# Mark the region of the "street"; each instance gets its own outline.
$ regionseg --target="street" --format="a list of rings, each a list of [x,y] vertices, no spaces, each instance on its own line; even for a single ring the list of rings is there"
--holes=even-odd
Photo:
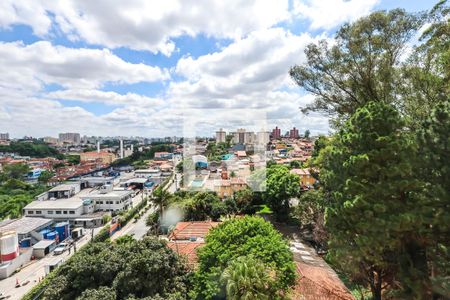
[[[40,278],[45,277],[45,266],[58,261],[62,259],[66,260],[74,254],[73,246],[69,254],[68,250],[57,256],[52,253],[41,259],[31,261],[26,265],[17,273],[7,278],[0,281],[0,291],[6,296],[10,296],[9,300],[19,300],[39,282]],[[77,248],[78,250],[87,243],[91,238],[91,231],[89,228],[83,237],[76,242]],[[21,285],[28,281],[28,284],[15,288],[17,279]],[[101,228],[94,228],[94,235],[98,233]]]
[[[70,252],[67,250],[60,255],[53,255],[53,252],[41,259],[32,260],[13,275],[6,279],[0,280],[0,292],[11,300],[19,300],[38,283],[45,275],[45,266],[62,260],[66,260],[74,254],[73,246]],[[115,233],[111,237],[111,241],[125,235],[131,235],[136,239],[141,239],[146,233],[148,229],[145,223],[148,215],[154,212],[156,208],[152,206],[135,222],[132,220],[120,230]],[[150,197],[152,193],[141,191],[131,199],[133,208],[140,203],[146,197]],[[167,190],[173,194],[179,186],[181,178],[181,174],[175,173],[175,180],[169,183]],[[89,228],[83,237],[75,243],[78,250],[88,242],[91,238],[91,231]],[[132,178],[133,172],[124,174],[123,178]],[[94,236],[100,231],[102,227],[94,228]],[[80,192],[84,194],[89,192],[93,189],[87,189]],[[15,288],[17,279],[21,287]]]

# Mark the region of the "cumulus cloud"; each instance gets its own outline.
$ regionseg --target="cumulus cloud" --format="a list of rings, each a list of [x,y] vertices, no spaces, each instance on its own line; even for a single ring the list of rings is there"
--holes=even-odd
[[[304,47],[315,40],[308,34],[295,35],[281,28],[272,28],[253,32],[245,38],[235,42],[218,52],[201,56],[195,59],[191,57],[186,57],[179,60],[176,67],[176,73],[187,79],[182,81],[170,83],[169,94],[174,97],[191,99],[195,101],[199,99],[236,99],[239,95],[247,96],[253,94],[261,99],[268,92],[283,87],[287,83],[289,67],[305,61]]]
[[[366,15],[378,4],[380,0],[294,0],[293,5],[293,15],[297,17],[304,18],[310,21],[310,25],[311,29],[323,29],[328,30],[346,22],[350,22],[355,20],[362,16]]]
[[[2,6],[4,13],[0,15],[4,17],[0,24],[4,27],[13,24],[25,24],[31,26],[35,33],[42,35],[50,31],[52,21],[64,34],[73,39],[80,39],[91,44],[102,45],[112,48],[125,47],[137,50],[148,50],[154,52],[161,52],[168,55],[176,48],[172,39],[182,35],[194,36],[200,33],[210,36],[221,38],[239,38],[253,31],[270,27],[289,18],[288,5],[288,0],[237,0],[221,1],[199,0],[169,0],[165,1],[153,0],[149,1],[133,0],[126,1],[116,0],[67,0],[63,1],[43,0],[37,0],[29,7],[30,0],[4,0]]]
[[[122,135],[165,136],[182,134],[182,121],[190,108],[198,112],[191,117],[201,120],[202,134],[213,134],[219,121],[248,109],[260,112],[267,118],[268,126],[280,125],[286,130],[294,125],[302,130],[309,129],[314,133],[326,133],[328,129],[327,118],[314,114],[303,116],[298,108],[312,101],[312,97],[300,93],[288,76],[289,67],[305,62],[304,48],[308,44],[326,36],[312,36],[308,33],[294,34],[278,25],[292,16],[288,11],[288,0],[232,0],[228,1],[186,0],[148,1],[89,0],[37,1],[5,0],[0,4],[0,29],[9,30],[14,24],[30,25],[34,34],[45,40],[61,35],[68,39],[95,46],[95,48],[71,48],[67,46],[57,46],[48,41],[40,41],[28,44],[21,42],[0,42],[0,64],[5,71],[0,73],[0,128],[12,132],[14,136],[27,135],[44,136],[63,131],[75,131],[89,135]],[[212,53],[196,56],[185,55],[171,66],[170,72],[166,69],[141,63],[133,63],[115,54],[113,48],[127,48],[169,55],[176,49],[175,38],[186,35],[195,37],[200,34],[216,39],[227,38],[227,45]],[[313,27],[328,28],[328,23],[313,23],[314,10],[324,5],[294,0],[295,15],[310,19]],[[64,106],[59,100],[74,100],[86,103],[99,103],[110,107],[103,113],[93,113],[84,108]],[[161,90],[155,92],[155,97],[139,94],[153,82],[163,82]],[[133,91],[120,93],[108,90],[110,83],[124,87],[143,82]],[[29,126],[38,120],[40,126]],[[189,53],[189,46],[181,53]],[[155,56],[147,52],[149,60]],[[349,12],[345,18],[354,18]]]
[[[15,88],[21,88],[24,84],[26,89],[39,87],[41,83],[48,84],[57,84],[67,87],[98,87],[109,82],[123,84],[142,82],[151,82],[168,79],[168,72],[157,67],[153,67],[143,64],[134,64],[124,61],[107,49],[68,48],[61,46],[53,46],[49,41],[40,41],[26,46],[23,42],[0,43],[0,65],[9,72],[0,73],[0,83]]]
[[[161,106],[165,103],[164,100],[157,98],[153,98],[129,92],[125,94],[120,94],[115,92],[109,91],[105,91],[90,89],[72,89],[68,90],[60,90],[48,93],[46,96],[54,99],[75,100],[83,102],[95,102],[113,106],[121,106],[126,105],[139,107],[144,105],[155,106]]]

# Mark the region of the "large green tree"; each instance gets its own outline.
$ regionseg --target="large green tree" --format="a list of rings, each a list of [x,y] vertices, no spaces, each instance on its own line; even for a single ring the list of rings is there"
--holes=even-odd
[[[320,176],[322,185],[331,195],[332,199],[326,213],[327,228],[330,235],[329,249],[333,262],[352,275],[355,280],[362,281],[371,288],[374,299],[381,299],[382,291],[386,284],[394,284],[393,276],[397,271],[401,263],[401,252],[408,252],[407,247],[420,241],[420,230],[424,228],[420,218],[420,211],[425,203],[415,194],[421,187],[421,182],[415,178],[414,166],[412,158],[415,148],[409,133],[403,131],[404,123],[398,113],[392,106],[379,102],[370,102],[358,110],[345,124],[329,146],[323,150],[322,165]]]
[[[296,272],[292,254],[289,249],[287,244],[283,239],[280,233],[275,230],[271,224],[258,217],[247,217],[227,220],[209,232],[205,239],[206,245],[198,251],[199,263],[199,267],[193,280],[194,287],[191,296],[195,299],[223,299],[226,295],[226,287],[232,276],[231,274],[225,275],[226,280],[221,282],[220,278],[225,269],[229,267],[228,272],[234,272],[236,266],[230,266],[231,262],[243,256],[251,256],[255,259],[260,261],[268,268],[272,269],[273,282],[267,288],[267,293],[273,295],[277,295],[286,290],[295,283]],[[254,284],[260,285],[258,279],[252,277],[247,279],[252,281],[251,286]],[[255,274],[259,274],[261,270],[256,270],[251,267]]]
[[[288,167],[280,165],[275,165],[267,169],[267,179],[266,192],[265,192],[268,203],[278,221],[286,221],[290,211],[290,199],[299,195],[300,189],[300,180],[298,176],[294,174],[291,174]]]
[[[335,36],[335,43],[331,47],[325,39],[316,44],[310,44],[306,49],[307,62],[303,65],[293,67],[290,71],[291,77],[303,88],[317,97],[311,105],[305,107],[305,111],[313,110],[331,113],[341,120],[349,117],[360,107],[371,101],[393,103],[397,98],[397,88],[401,86],[402,80],[398,71],[404,51],[422,23],[422,18],[408,13],[400,9],[396,9],[388,12],[382,11],[375,12],[352,23],[342,26]]]
[[[404,270],[407,289],[418,291],[431,288],[427,285],[430,284],[434,294],[445,296],[450,289],[449,281],[450,271],[450,229],[448,225],[450,221],[450,116],[450,102],[446,102],[436,106],[427,121],[422,125],[422,129],[417,132],[417,140],[419,152],[416,173],[425,184],[424,192],[422,196],[425,203],[420,209],[421,214],[419,219],[425,224],[420,230],[420,239],[422,243],[415,246],[421,251],[414,251],[407,258]],[[425,252],[421,257],[414,255]],[[417,264],[423,268],[417,268]]]
[[[147,237],[139,241],[132,239],[118,243],[105,243],[99,242],[93,243],[77,252],[75,259],[71,259],[57,270],[56,280],[50,284],[43,295],[43,298],[48,300],[55,299],[61,300],[68,299],[92,299],[88,297],[108,299],[146,299],[146,297],[160,297],[164,299],[185,299],[187,294],[187,270],[176,254],[161,241]]]

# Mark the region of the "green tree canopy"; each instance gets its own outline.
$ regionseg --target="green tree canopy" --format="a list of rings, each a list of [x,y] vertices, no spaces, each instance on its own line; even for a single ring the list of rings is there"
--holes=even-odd
[[[76,259],[71,259],[57,270],[58,274],[57,279],[46,290],[43,296],[46,300],[56,299],[60,300],[79,299],[96,299],[102,297],[106,299],[123,299],[132,298],[139,299],[147,297],[160,297],[164,299],[185,299],[187,292],[187,271],[183,264],[178,260],[178,256],[161,241],[147,237],[139,241],[134,240],[118,243],[93,243],[77,252]]]
[[[237,259],[242,256],[246,256],[251,255],[254,259],[259,260],[264,263],[265,267],[274,269],[274,281],[269,288],[269,290],[278,292],[285,291],[295,283],[296,272],[292,254],[289,249],[287,244],[283,239],[280,233],[275,230],[271,224],[258,217],[253,217],[247,216],[243,218],[235,218],[224,222],[217,227],[211,230],[206,237],[206,245],[198,251],[199,261],[199,268],[194,279],[194,291],[190,294],[196,299],[210,299],[215,296],[225,297],[225,284],[219,282],[224,270],[229,266],[232,261]],[[255,273],[259,274],[259,270]]]
[[[267,169],[267,180],[266,195],[267,201],[271,209],[273,210],[278,221],[285,221],[289,214],[290,208],[289,202],[291,198],[298,196],[300,189],[300,180],[298,176],[294,174],[291,174],[288,167],[280,165],[275,165]]]
[[[426,203],[422,202],[422,198],[415,196],[423,185],[415,177],[413,159],[415,148],[409,133],[402,131],[404,123],[398,113],[392,106],[378,102],[370,102],[358,110],[345,124],[331,144],[323,151],[322,166],[320,176],[322,185],[332,198],[326,213],[326,225],[330,235],[330,254],[336,264],[357,278],[364,281],[371,288],[374,299],[381,299],[382,285],[393,283],[393,276],[402,264],[402,258],[408,257],[413,248],[417,250],[421,248],[419,232],[425,227],[421,220],[421,211]],[[416,259],[421,258],[418,253]]]
[[[290,71],[290,76],[303,88],[317,97],[312,105],[306,107],[305,111],[313,110],[334,114],[339,118],[348,118],[360,107],[371,101],[391,103],[396,99],[397,89],[401,84],[401,78],[398,73],[402,53],[422,23],[422,18],[399,9],[386,12],[382,11],[375,12],[352,23],[342,26],[335,36],[335,43],[331,48],[324,39],[317,44],[311,44],[306,48],[307,64],[293,67]]]

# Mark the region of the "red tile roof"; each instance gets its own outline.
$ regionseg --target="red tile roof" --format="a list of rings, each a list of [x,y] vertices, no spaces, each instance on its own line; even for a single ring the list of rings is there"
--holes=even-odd
[[[184,256],[187,260],[188,266],[192,268],[193,269],[195,268],[198,262],[197,249],[203,246],[205,244],[202,242],[196,242],[176,241],[169,241],[166,245],[179,255]]]
[[[294,294],[292,299],[313,300],[353,300],[355,299],[348,289],[345,286],[336,275],[331,274],[327,269],[322,267],[296,261],[297,271],[299,275],[293,293]]]
[[[173,231],[169,234],[168,238],[171,240],[187,240],[193,237],[200,238],[204,238],[210,229],[219,225],[219,222],[203,221],[194,221],[192,222],[178,222],[176,226]]]

